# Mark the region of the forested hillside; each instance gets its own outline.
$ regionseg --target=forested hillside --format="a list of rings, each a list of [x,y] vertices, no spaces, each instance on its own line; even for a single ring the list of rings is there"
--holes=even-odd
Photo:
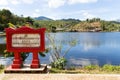
[[[13,26],[11,27],[17,27],[22,26],[28,24],[32,27],[37,28],[43,27],[47,28],[47,31],[51,32],[64,31],[79,32],[93,32],[108,31],[108,32],[115,31],[120,31],[120,22],[114,21],[108,21],[102,20],[99,18],[87,19],[83,21],[76,19],[69,19],[53,20],[43,16],[42,15],[42,20],[39,20],[41,17],[38,17],[36,21],[36,18],[31,18],[30,16],[26,17],[22,16],[24,15],[18,16],[14,14],[10,11],[5,9],[1,9],[3,10],[0,10],[0,31],[3,31],[5,28]]]
[[[100,18],[95,18],[91,19],[87,19],[84,21],[82,21],[74,26],[71,26],[70,30],[71,28],[71,31],[78,31],[82,32],[86,31],[93,32],[105,31],[109,32],[114,31],[120,31],[120,23],[115,21],[110,21],[100,20]]]
[[[4,9],[0,10],[0,31],[3,31],[5,27],[6,28],[12,26],[16,25],[14,26],[18,27],[25,24],[27,22],[32,22],[33,19],[29,17],[23,17],[23,15],[19,16],[18,16],[14,14],[8,10]]]

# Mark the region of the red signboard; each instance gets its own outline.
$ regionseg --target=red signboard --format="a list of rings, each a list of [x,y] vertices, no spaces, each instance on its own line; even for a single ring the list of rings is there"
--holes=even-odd
[[[7,47],[7,51],[10,52],[14,52],[14,58],[12,66],[13,69],[20,68],[21,68],[23,63],[22,64],[22,59],[21,57],[20,52],[32,52],[33,54],[33,59],[31,64],[31,68],[39,68],[40,66],[40,61],[38,57],[38,52],[42,52],[45,51],[45,30],[46,30],[45,28],[35,29],[29,27],[23,26],[20,28],[14,29],[10,28],[6,28],[6,35],[7,43],[6,41]]]
[[[20,52],[36,52],[34,51],[39,52],[43,52],[45,49],[45,43],[44,36],[45,28],[35,29],[28,27],[23,26],[23,27],[16,29],[8,28],[6,29],[7,43],[7,50],[10,52],[17,52],[15,51]]]

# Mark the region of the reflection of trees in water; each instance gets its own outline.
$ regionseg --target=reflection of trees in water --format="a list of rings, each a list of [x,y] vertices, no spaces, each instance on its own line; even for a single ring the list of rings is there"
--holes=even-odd
[[[120,35],[119,37],[117,33],[86,33],[83,35],[81,36],[86,36],[82,38],[81,42],[80,42],[82,46],[83,46],[85,50],[91,49],[95,47],[95,48],[99,47],[103,46],[101,47],[105,47],[109,48],[107,47],[112,48],[116,48],[120,47],[119,43],[120,45]]]
[[[79,40],[73,35],[70,34],[72,33],[50,33],[50,36],[54,38],[54,42],[56,45],[60,45],[58,44],[69,46],[71,42],[72,41],[76,40],[77,41]],[[46,46],[49,46],[47,45],[51,46],[49,45],[50,43],[49,38],[48,40],[46,37]]]
[[[46,34],[47,39],[48,43],[47,47],[49,48],[50,57],[50,61],[53,62],[54,62],[62,58],[64,58],[64,56],[68,53],[70,49],[76,45],[76,41],[75,40],[71,38],[72,39],[68,38],[66,40],[65,36],[63,35],[62,35],[51,33],[52,34],[48,34],[50,33]],[[63,52],[63,46],[65,48],[65,50]],[[66,48],[64,46],[67,45],[68,45]],[[69,41],[67,40],[68,39],[69,39]]]
[[[54,39],[56,40],[53,42],[57,45],[62,44],[62,48],[64,48],[61,50],[64,50],[71,45],[68,44],[73,40],[76,40],[77,42],[76,47],[75,47],[71,50],[70,55],[73,53],[75,53],[75,54],[71,56],[75,56],[71,59],[68,56],[68,60],[70,59],[70,61],[69,61],[72,66],[73,63],[73,65],[77,64],[75,65],[80,65],[84,64],[82,65],[93,64],[101,64],[99,65],[103,64],[102,65],[105,63],[109,63],[114,64],[110,61],[113,61],[113,58],[112,57],[110,58],[107,59],[105,58],[109,56],[107,55],[112,55],[115,53],[111,52],[113,50],[115,52],[114,50],[118,50],[119,52],[120,42],[120,38],[119,36],[115,36],[115,33],[114,36],[110,33],[53,33],[55,34],[51,34],[55,36]],[[78,53],[81,52],[84,50],[84,52],[83,53],[91,53],[92,51],[92,54],[85,54],[85,56],[87,56],[84,60],[82,54],[82,53]],[[83,59],[78,59],[76,56],[76,55],[80,55],[82,56],[78,56],[82,58]],[[92,56],[92,58],[87,57],[89,56]],[[51,42],[47,42],[48,45]],[[114,57],[118,57],[116,56],[112,56]],[[112,50],[107,50],[110,49]],[[114,62],[116,62],[115,60]],[[97,52],[98,51],[100,52]]]
[[[89,33],[81,33],[83,34],[79,33],[51,33],[52,38],[54,35],[55,41],[54,42],[57,46],[57,44],[61,44],[65,46],[69,46],[69,43],[74,40],[78,41],[77,42],[76,47],[77,45],[80,46],[78,45],[83,46],[84,50],[88,50],[93,48],[94,47],[98,47],[105,42],[103,41],[105,40],[101,40],[99,37],[99,35],[102,36],[100,35],[102,34],[97,34],[97,36],[92,35]],[[47,44],[51,44],[48,42],[47,40]]]
[[[9,58],[1,57],[0,58],[0,64],[7,66],[10,66],[8,65],[12,64],[13,57],[7,57]]]
[[[81,44],[83,47],[85,51],[86,51],[95,47],[98,47],[103,43],[99,40],[92,40],[86,39],[88,40],[83,40],[85,41],[81,42]]]
[[[85,51],[86,51],[95,47],[95,48],[98,47],[104,43],[104,38],[101,39],[101,35],[103,37],[105,36],[98,33],[86,33],[82,36],[84,36],[81,41],[80,43],[83,47]]]
[[[74,58],[70,59],[69,60],[67,65],[70,66],[77,66],[84,67],[82,66],[92,65],[90,64],[95,65],[99,65],[99,62],[95,59],[89,59],[81,58],[73,59]]]
[[[6,43],[5,38],[5,36],[0,36],[0,44],[5,44]]]

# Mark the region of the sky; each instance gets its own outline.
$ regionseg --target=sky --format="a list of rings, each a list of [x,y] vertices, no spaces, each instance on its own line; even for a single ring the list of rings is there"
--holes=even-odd
[[[20,16],[23,15],[25,17],[29,16],[32,17],[44,16],[50,18],[55,19],[53,20],[62,19],[64,18],[65,19],[72,18],[77,19],[84,20],[88,18],[100,18],[106,20],[115,20],[120,19],[120,0],[0,0],[0,9],[8,9],[13,13],[16,15]]]

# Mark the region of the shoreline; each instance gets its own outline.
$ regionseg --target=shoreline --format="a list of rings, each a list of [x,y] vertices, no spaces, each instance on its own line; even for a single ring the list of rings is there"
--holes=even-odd
[[[0,33],[0,36],[6,36],[6,33]]]

